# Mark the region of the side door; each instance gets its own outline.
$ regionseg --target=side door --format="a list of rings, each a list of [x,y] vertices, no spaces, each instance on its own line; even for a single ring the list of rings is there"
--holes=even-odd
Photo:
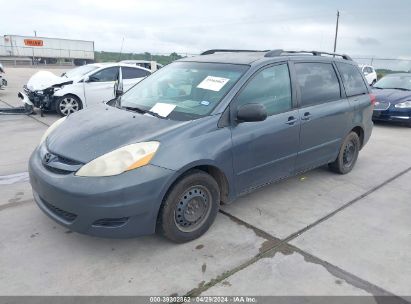
[[[289,68],[287,63],[281,63],[261,69],[255,73],[237,95],[231,104],[232,136],[232,148],[233,166],[238,192],[243,193],[266,183],[291,175],[293,172],[299,144],[299,114],[293,102],[295,96],[291,85]],[[250,103],[259,103],[265,106],[268,116],[266,120],[258,122],[236,122],[236,115],[238,107]]]
[[[121,69],[122,69],[123,89],[125,92],[129,89],[134,85],[146,77],[151,74],[149,71],[136,67],[128,67],[122,66]]]
[[[90,106],[94,104],[100,103],[104,101],[108,101],[114,98],[114,84],[118,77],[119,67],[115,66],[116,67],[110,67],[100,70],[89,76],[88,81],[84,83],[84,90],[87,106]]]
[[[298,85],[298,91],[301,123],[300,144],[296,165],[297,172],[304,171],[324,164],[333,161],[336,157],[343,139],[346,135],[349,116],[352,111],[349,103],[342,92],[341,85],[334,66],[331,62],[294,62],[295,73]]]

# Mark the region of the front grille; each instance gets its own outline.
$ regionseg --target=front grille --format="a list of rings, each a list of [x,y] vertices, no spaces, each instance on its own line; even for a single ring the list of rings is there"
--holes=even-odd
[[[41,150],[40,156],[42,159],[42,164],[43,164],[45,168],[54,173],[59,174],[69,174],[73,172],[76,172],[83,164],[79,162],[63,157],[59,155],[48,152],[46,148],[45,148]]]
[[[376,102],[374,106],[374,110],[378,110],[381,111],[387,110],[390,106],[390,102]]]
[[[47,202],[42,199],[43,203],[48,209],[50,211],[54,214],[61,218],[70,223],[74,221],[76,219],[77,215],[61,209]]]
[[[94,222],[93,225],[93,226],[104,227],[109,227],[113,228],[115,227],[119,227],[123,225],[128,221],[129,217],[125,217],[121,218],[112,218],[100,219]]]
[[[69,171],[61,169],[56,168],[46,165],[45,164],[45,168],[51,172],[56,174],[67,175],[73,172],[74,171]]]

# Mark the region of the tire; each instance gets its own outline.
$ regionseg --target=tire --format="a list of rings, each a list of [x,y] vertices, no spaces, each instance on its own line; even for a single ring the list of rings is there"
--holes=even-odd
[[[328,165],[331,171],[341,174],[346,174],[350,172],[353,168],[358,158],[360,147],[360,140],[356,132],[350,132],[346,137],[343,142],[340,149],[337,159],[333,162]]]
[[[57,100],[56,103],[55,108],[56,106],[56,112],[62,116],[66,116],[78,111],[82,109],[82,103],[80,99],[77,96],[73,95],[64,95]]]
[[[169,191],[164,200],[159,213],[157,225],[157,229],[163,236],[172,241],[178,243],[184,243],[196,239],[205,233],[214,221],[218,213],[220,200],[220,194],[218,184],[210,175],[203,171],[199,170],[192,170],[180,178],[172,187]]]

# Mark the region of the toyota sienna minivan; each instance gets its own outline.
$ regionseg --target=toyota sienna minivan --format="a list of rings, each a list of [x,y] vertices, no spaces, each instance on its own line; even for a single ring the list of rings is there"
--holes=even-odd
[[[57,121],[48,129],[30,159],[29,170],[35,201],[48,216],[73,231],[104,237],[133,237],[158,232],[174,242],[186,242],[197,238],[206,232],[215,219],[221,203],[228,203],[256,189],[284,178],[327,164],[332,171],[342,174],[350,172],[356,163],[359,152],[371,136],[374,98],[358,66],[349,56],[317,52],[272,50],[266,51],[210,50],[197,57],[184,58],[166,66],[142,81],[113,101],[80,111]]]

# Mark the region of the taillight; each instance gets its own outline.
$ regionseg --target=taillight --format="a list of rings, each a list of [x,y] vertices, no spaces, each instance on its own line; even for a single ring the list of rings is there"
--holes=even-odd
[[[371,94],[369,94],[370,100],[371,105],[375,105],[376,101],[376,99],[375,95]]]

